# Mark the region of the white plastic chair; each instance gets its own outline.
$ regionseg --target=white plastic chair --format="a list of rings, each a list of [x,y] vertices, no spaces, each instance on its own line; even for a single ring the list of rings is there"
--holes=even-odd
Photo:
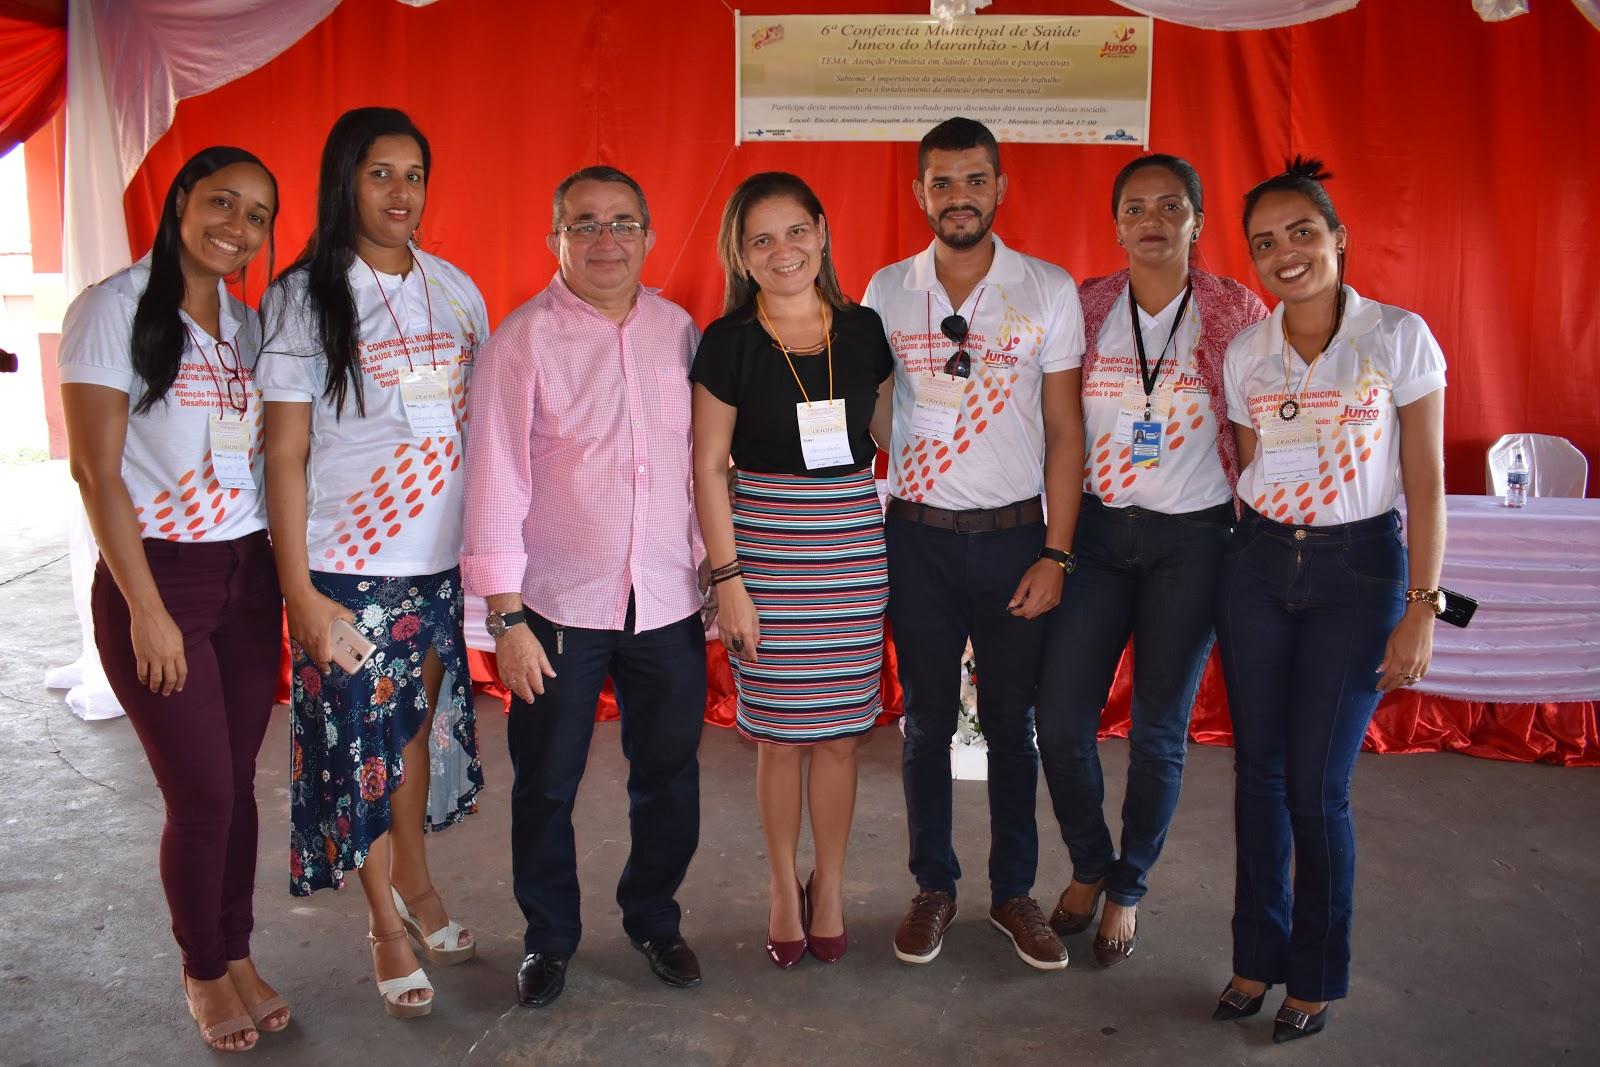
[[[1550,435],[1518,433],[1504,435],[1488,449],[1486,460],[1486,478],[1488,495],[1503,496],[1506,488],[1505,474],[1517,451],[1521,451],[1530,473],[1529,495],[1539,497],[1583,497],[1586,492],[1588,462],[1582,452],[1564,438]]]

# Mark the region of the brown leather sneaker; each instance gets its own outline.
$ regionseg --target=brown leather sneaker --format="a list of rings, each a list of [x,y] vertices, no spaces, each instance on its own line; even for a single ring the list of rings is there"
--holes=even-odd
[[[942,947],[943,936],[957,913],[956,901],[950,894],[939,891],[923,891],[914,896],[910,909],[898,928],[894,940],[894,955],[903,962],[910,964],[927,964],[937,957]]]
[[[1037,903],[1030,897],[1013,897],[990,911],[991,924],[1010,938],[1019,957],[1030,966],[1042,970],[1065,969],[1068,964],[1068,952],[1046,922],[1042,912]]]

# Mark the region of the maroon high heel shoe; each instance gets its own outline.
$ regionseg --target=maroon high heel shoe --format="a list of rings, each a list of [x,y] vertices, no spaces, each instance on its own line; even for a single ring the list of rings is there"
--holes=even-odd
[[[769,925],[768,937],[765,943],[765,950],[770,960],[778,967],[785,970],[792,968],[806,955],[809,940],[804,936],[798,941],[775,941],[771,938]],[[795,885],[801,894],[802,914],[802,930],[808,926],[806,912],[806,897],[805,890],[797,880]]]
[[[837,963],[848,951],[848,931],[842,924],[841,934],[835,937],[827,937],[811,934],[809,921],[810,913],[811,886],[815,871],[806,882],[803,900],[803,912],[805,916],[805,927],[811,954],[819,961],[825,963]]]

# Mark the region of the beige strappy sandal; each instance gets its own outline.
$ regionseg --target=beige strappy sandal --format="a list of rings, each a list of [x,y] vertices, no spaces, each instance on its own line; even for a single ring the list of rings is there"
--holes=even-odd
[[[239,1015],[208,1026],[201,1024],[189,995],[189,978],[184,972],[183,979],[185,1005],[195,1022],[203,1041],[214,1051],[232,1053],[253,1051],[259,1041],[259,1033],[252,1019],[247,1015]],[[230,1047],[220,1044],[224,1039],[248,1033],[257,1033],[257,1041],[238,1047]]]
[[[408,975],[400,978],[377,980],[377,987],[389,1015],[398,1018],[413,1018],[430,1015],[433,1005],[433,988],[423,969],[419,967]],[[374,947],[381,943],[404,939],[407,935],[403,929],[380,935],[368,934],[368,939]],[[404,1003],[398,998],[413,990],[427,990],[429,998],[418,1003]]]
[[[397,890],[391,885],[391,892],[396,909],[405,928],[430,962],[441,965],[457,964],[473,957],[476,949],[475,940],[463,934],[463,929],[457,921],[450,919],[447,924],[430,935],[426,934]],[[439,900],[437,889],[431,888],[421,899],[433,898]]]
[[[286,1029],[293,1016],[286,1001],[282,995],[273,995],[255,1004],[246,1004],[247,1011],[259,1031],[277,1033]],[[266,1021],[279,1012],[284,1012],[281,1022],[271,1026],[266,1025]]]

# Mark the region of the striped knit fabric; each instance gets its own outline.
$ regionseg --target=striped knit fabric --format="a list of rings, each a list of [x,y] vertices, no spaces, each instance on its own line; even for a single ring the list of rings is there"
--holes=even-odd
[[[735,538],[744,582],[760,618],[759,662],[749,663],[729,656],[738,694],[737,727],[746,738],[777,743],[806,744],[863,734],[870,730],[880,707],[880,682],[888,585],[882,511],[871,468],[834,478],[739,472],[733,515]]]

